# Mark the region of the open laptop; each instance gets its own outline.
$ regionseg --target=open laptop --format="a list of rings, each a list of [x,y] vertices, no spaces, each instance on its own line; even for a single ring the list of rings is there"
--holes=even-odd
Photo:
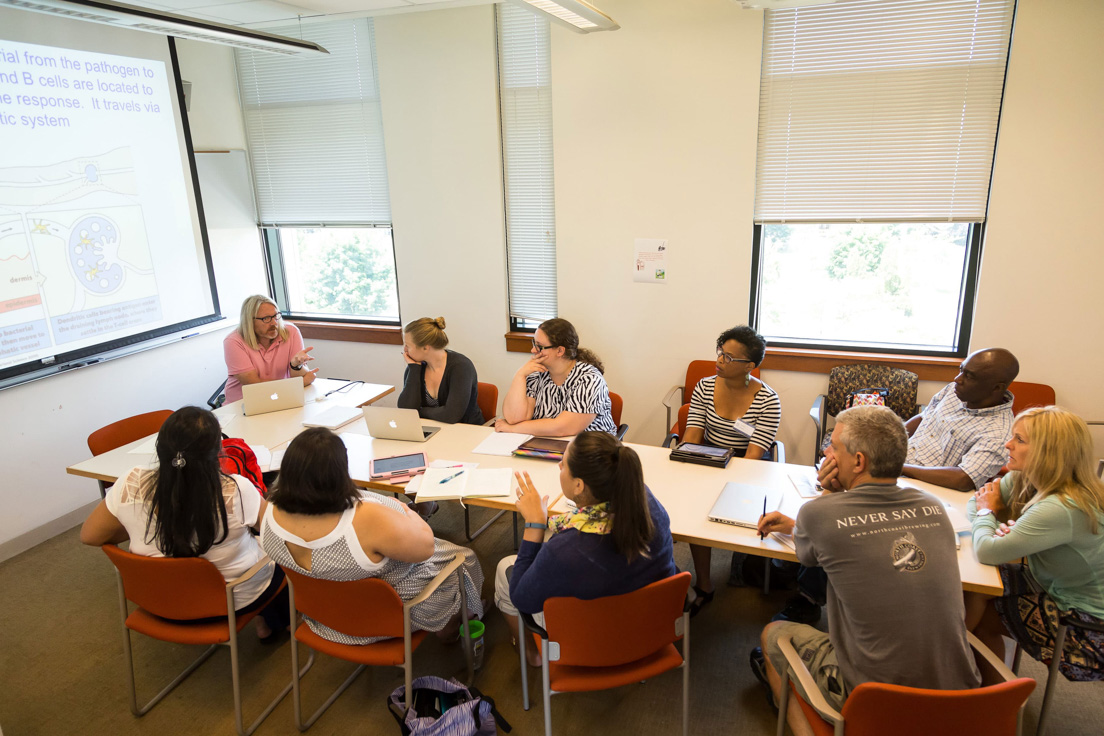
[[[733,482],[727,482],[708,515],[709,520],[749,528],[757,528],[759,520],[764,512],[764,498],[767,513],[778,510],[783,498],[783,491]]]
[[[373,438],[405,441],[424,442],[434,435],[441,428],[436,426],[422,426],[420,416],[417,410],[383,407],[365,406],[362,411],[370,434]]]
[[[304,394],[305,388],[302,377],[293,377],[286,379],[242,385],[244,415],[250,416],[304,406]]]

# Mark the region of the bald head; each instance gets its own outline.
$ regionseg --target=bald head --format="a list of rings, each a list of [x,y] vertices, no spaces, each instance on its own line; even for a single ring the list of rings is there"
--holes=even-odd
[[[1018,376],[1019,366],[1018,361],[1010,351],[1002,348],[990,348],[973,352],[962,364],[954,382],[956,395],[970,408],[976,409],[994,406],[1004,403],[1004,397],[1009,385]]]

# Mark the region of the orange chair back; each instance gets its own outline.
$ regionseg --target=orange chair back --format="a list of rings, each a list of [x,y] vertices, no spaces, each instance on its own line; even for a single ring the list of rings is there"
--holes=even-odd
[[[158,432],[162,424],[173,412],[169,410],[159,410],[126,418],[105,426],[90,434],[87,440],[88,447],[94,456],[102,454],[134,441]]]
[[[311,618],[333,629],[354,637],[371,637],[376,636],[403,637],[403,602],[392,586],[382,580],[371,578],[349,581],[333,581],[316,579],[282,566],[287,577],[292,585],[296,609]]]
[[[611,402],[611,414],[614,425],[620,427],[623,407],[623,400],[621,396],[611,391],[609,394]]]
[[[485,422],[497,416],[498,390],[497,385],[481,382],[477,382],[477,404],[482,414]]]
[[[689,363],[686,373],[683,386],[683,403],[689,403],[694,388],[701,379],[710,376],[715,375],[717,365],[716,360],[694,360]],[[760,378],[760,370],[757,366],[750,374],[756,378]]]
[[[1056,397],[1054,389],[1049,385],[1025,382],[1012,382],[1009,386],[1009,390],[1013,395],[1013,413],[1017,414],[1027,408],[1052,405],[1056,403]]]
[[[126,598],[155,616],[181,620],[227,616],[225,579],[212,563],[201,557],[187,558],[149,557],[125,551],[114,545],[104,545],[102,549],[117,569],[122,579]]]
[[[1017,713],[1035,688],[1035,680],[1028,678],[1017,679],[978,689],[945,691],[909,688],[890,684],[870,683],[859,686],[848,698],[841,710],[849,736],[881,736],[890,732],[896,736],[925,736],[942,733],[960,733],[975,736],[1014,736],[1017,732]]]
[[[676,623],[681,617],[691,577],[689,572],[683,572],[630,593],[590,600],[562,597],[548,599],[544,604],[545,625],[550,641],[560,644],[560,656],[556,664],[596,667],[616,666],[634,662],[655,652],[681,638],[676,632]]]
[[[680,441],[685,437],[687,421],[690,408],[690,404],[685,402],[679,409],[676,424],[671,428],[670,432],[676,434]]]

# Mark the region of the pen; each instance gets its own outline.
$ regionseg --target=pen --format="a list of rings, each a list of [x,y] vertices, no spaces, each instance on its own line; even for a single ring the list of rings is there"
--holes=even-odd
[[[439,481],[438,480],[438,484],[443,484],[449,482],[464,473],[464,469],[459,471],[446,477]]]
[[[761,519],[765,517],[767,504],[767,495],[764,496],[763,509]],[[765,539],[765,534],[761,532],[760,534],[761,540]]]

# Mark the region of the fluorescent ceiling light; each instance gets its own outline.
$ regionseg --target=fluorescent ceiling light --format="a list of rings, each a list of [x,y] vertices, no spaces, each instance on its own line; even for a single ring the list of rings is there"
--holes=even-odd
[[[108,0],[0,0],[0,5],[20,9],[182,38],[222,44],[250,50],[296,55],[306,53],[329,53],[326,49],[312,42],[262,32],[119,3]]]
[[[617,30],[620,26],[611,18],[593,6],[582,0],[511,0],[516,4],[535,10],[574,31],[582,33],[610,30]]]

